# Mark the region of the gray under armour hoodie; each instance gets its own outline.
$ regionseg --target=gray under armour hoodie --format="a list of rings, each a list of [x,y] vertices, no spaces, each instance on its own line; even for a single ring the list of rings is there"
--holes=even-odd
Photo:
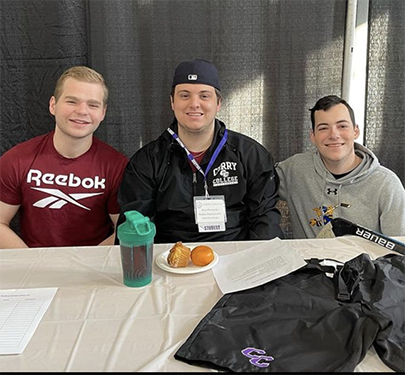
[[[398,176],[392,171],[380,165],[376,156],[367,148],[355,142],[355,152],[362,158],[362,162],[354,170],[344,177],[337,179],[327,170],[317,150],[309,152],[297,154],[277,164],[276,169],[280,179],[279,195],[281,199],[287,201],[294,238],[315,238],[322,228],[333,218],[340,217],[367,228],[389,236],[405,236],[405,189]]]

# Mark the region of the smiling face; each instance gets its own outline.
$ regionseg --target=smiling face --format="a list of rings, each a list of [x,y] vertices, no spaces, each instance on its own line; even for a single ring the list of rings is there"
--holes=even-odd
[[[221,106],[221,102],[218,99],[214,87],[202,84],[190,84],[186,83],[175,86],[173,97],[171,97],[171,106],[179,126],[179,135],[181,139],[183,134],[193,134],[213,132],[216,114],[219,110]]]
[[[354,142],[358,137],[360,132],[358,126],[352,123],[348,110],[344,104],[337,104],[326,110],[317,110],[314,115],[315,123],[314,129],[310,135],[311,141],[319,151],[326,167],[333,173],[341,173],[351,170],[356,164],[356,156],[354,150]]]
[[[56,126],[56,132],[61,132],[65,136],[76,139],[91,138],[105,116],[106,110],[106,105],[104,105],[104,91],[102,85],[98,83],[92,83],[80,81],[73,78],[69,78],[64,82],[62,92],[58,100],[52,95],[49,105],[50,113],[55,116]]]

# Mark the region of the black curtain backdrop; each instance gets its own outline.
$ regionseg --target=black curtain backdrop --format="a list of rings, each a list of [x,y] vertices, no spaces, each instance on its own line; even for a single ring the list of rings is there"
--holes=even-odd
[[[225,101],[219,116],[229,128],[243,132],[255,138],[267,147],[278,160],[309,147],[308,131],[310,123],[308,110],[320,96],[333,93],[340,95],[341,86],[346,0],[272,0],[145,0],[141,1],[119,0],[9,0],[1,0],[1,152],[22,141],[50,130],[55,126],[48,110],[48,102],[58,76],[67,68],[76,64],[85,64],[101,72],[107,80],[110,90],[110,99],[106,119],[95,134],[129,156],[141,146],[158,136],[172,120],[169,97],[173,72],[178,62],[199,57],[213,61],[219,68]]]
[[[369,40],[368,73],[366,108],[365,144],[379,157],[381,164],[395,171],[405,186],[405,0],[370,0]]]
[[[54,122],[48,110],[49,99],[52,94],[57,79],[64,70],[73,65],[87,65],[88,59],[86,25],[87,15],[84,1],[38,1],[20,0],[10,1],[0,0],[0,22],[1,61],[0,82],[1,86],[0,97],[1,118],[0,123],[1,138],[0,143],[2,153],[18,143],[49,131],[54,128]]]
[[[347,0],[71,0],[0,0],[1,75],[0,110],[0,155],[16,144],[54,129],[54,121],[48,110],[48,103],[57,78],[67,68],[74,65],[88,65],[103,74],[111,91],[106,118],[95,134],[129,157],[140,147],[158,136],[172,121],[169,96],[173,71],[179,62],[199,57],[213,61],[219,69],[225,102],[218,116],[231,129],[240,131],[258,140],[271,152],[277,161],[313,147],[309,140],[310,119],[308,109],[322,96],[330,94],[340,95],[343,70],[343,55]],[[404,0],[370,0],[370,42],[366,126],[366,143],[377,155],[383,164],[392,169],[405,181],[404,159],[405,155],[404,88],[404,12]]]

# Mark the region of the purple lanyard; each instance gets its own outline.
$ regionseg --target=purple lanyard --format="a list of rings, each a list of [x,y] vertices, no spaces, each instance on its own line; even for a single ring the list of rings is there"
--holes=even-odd
[[[179,137],[172,129],[168,128],[167,130],[172,136],[186,152],[187,156],[190,161],[203,176],[204,178],[204,185],[206,196],[208,196],[208,189],[206,180],[208,173],[219,154],[222,148],[227,141],[228,133],[227,129],[225,129],[224,135],[221,140],[214,152],[209,162],[205,172],[202,169],[193,156],[184,144]]]

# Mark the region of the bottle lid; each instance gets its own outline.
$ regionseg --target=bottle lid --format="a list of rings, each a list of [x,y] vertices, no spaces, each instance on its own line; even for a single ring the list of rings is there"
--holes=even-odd
[[[144,216],[137,211],[133,210],[124,213],[126,221],[118,226],[117,233],[118,238],[121,244],[126,245],[140,245],[152,242],[156,232],[155,224],[151,222],[149,218]]]

